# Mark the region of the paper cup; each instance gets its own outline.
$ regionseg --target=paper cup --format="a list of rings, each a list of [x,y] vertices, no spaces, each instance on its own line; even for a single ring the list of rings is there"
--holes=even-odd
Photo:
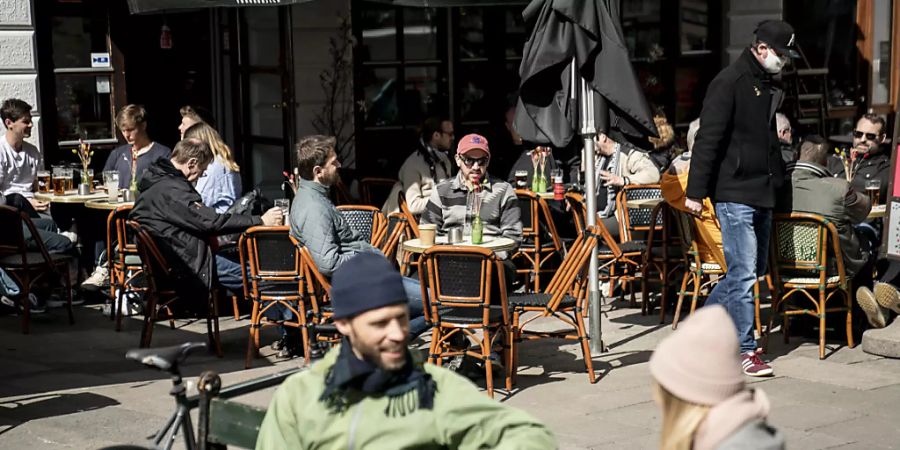
[[[423,224],[419,225],[420,241],[423,246],[432,246],[435,244],[436,224]]]

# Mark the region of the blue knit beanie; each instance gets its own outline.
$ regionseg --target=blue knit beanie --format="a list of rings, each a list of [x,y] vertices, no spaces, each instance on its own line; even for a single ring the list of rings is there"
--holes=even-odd
[[[332,276],[331,295],[334,311],[333,319],[351,318],[364,312],[382,307],[408,302],[404,288],[401,275],[383,255],[370,252],[365,252],[353,257],[338,268]]]

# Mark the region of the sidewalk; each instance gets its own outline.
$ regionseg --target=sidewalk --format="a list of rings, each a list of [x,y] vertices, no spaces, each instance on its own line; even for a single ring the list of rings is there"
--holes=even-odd
[[[0,449],[92,449],[114,444],[145,444],[172,409],[173,402],[167,394],[170,384],[164,375],[124,359],[125,350],[137,345],[141,322],[129,319],[123,332],[115,333],[112,323],[93,306],[76,308],[76,326],[67,326],[64,310],[51,310],[50,314],[33,317],[32,335],[21,335],[17,316],[0,318]],[[562,449],[607,449],[657,448],[660,416],[652,400],[647,362],[658,341],[672,332],[670,324],[658,325],[658,315],[642,317],[639,309],[626,308],[624,302],[616,302],[603,321],[604,339],[610,351],[593,358],[600,382],[589,385],[577,343],[550,340],[524,343],[520,348],[520,371],[516,390],[507,398],[499,391],[495,398],[526,410],[545,421],[557,435]],[[751,381],[766,391],[772,402],[770,422],[784,432],[789,449],[900,449],[900,361],[881,358],[842,347],[823,361],[818,360],[816,342],[795,337],[785,346],[779,333],[774,334],[767,359],[772,359],[777,377]],[[222,317],[223,360],[204,353],[192,356],[183,371],[192,383],[203,370],[214,370],[222,374],[223,386],[298,365],[299,360],[275,363],[274,359],[258,359],[251,370],[242,370],[248,322]],[[154,333],[154,346],[172,345],[190,340],[205,341],[205,322],[181,323],[175,331],[160,323]],[[271,389],[241,398],[248,403],[265,406],[273,394]],[[276,330],[267,329],[262,342],[271,342]],[[827,342],[832,349],[843,342],[834,338]],[[274,353],[265,347],[263,355]]]

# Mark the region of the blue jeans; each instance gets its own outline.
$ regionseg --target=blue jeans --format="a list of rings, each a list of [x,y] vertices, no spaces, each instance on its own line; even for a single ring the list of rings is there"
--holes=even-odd
[[[753,287],[758,277],[765,274],[771,225],[772,213],[770,209],[758,208],[738,203],[720,202],[715,205],[716,213],[721,225],[723,247],[727,268],[727,274],[714,288],[706,301],[706,305],[720,304],[726,308],[737,329],[741,353],[751,352],[757,348],[753,333],[755,318]]]
[[[428,329],[429,325],[425,322],[423,301],[420,280],[403,277],[403,286],[407,296],[410,318],[410,334],[413,339]],[[242,292],[242,276],[240,263],[221,255],[215,255],[216,266],[219,284],[235,292]],[[292,313],[287,308],[271,308],[272,314],[279,316],[283,314],[283,317],[272,317],[273,319],[292,320]]]

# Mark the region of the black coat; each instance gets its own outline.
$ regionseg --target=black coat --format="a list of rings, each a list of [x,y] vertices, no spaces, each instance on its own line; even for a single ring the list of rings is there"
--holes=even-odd
[[[752,55],[749,49],[745,49],[739,59],[721,71],[711,83],[706,94],[700,118],[701,122],[694,146],[686,193],[689,198],[701,199],[708,196],[715,202],[734,202],[762,208],[772,208],[775,204],[775,191],[784,181],[784,167],[777,137],[774,116],[783,96],[783,91]]]
[[[213,209],[203,205],[202,200],[192,184],[168,159],[163,158],[155,161],[144,173],[138,184],[139,193],[134,207],[129,217],[141,224],[155,239],[157,245],[171,267],[176,278],[175,288],[183,295],[201,296],[207,294],[215,279],[216,269],[209,243],[211,238],[220,234],[240,232],[251,226],[263,224],[259,216],[228,214],[219,214]]]
[[[871,179],[877,179],[881,181],[881,186],[879,200],[879,204],[884,204],[887,198],[888,187],[891,177],[890,147],[882,145],[879,153],[874,154],[860,162],[853,179],[850,184],[856,192],[866,193],[865,182]],[[831,155],[828,161],[828,169],[835,177],[846,178],[845,171],[842,163],[837,155]]]

